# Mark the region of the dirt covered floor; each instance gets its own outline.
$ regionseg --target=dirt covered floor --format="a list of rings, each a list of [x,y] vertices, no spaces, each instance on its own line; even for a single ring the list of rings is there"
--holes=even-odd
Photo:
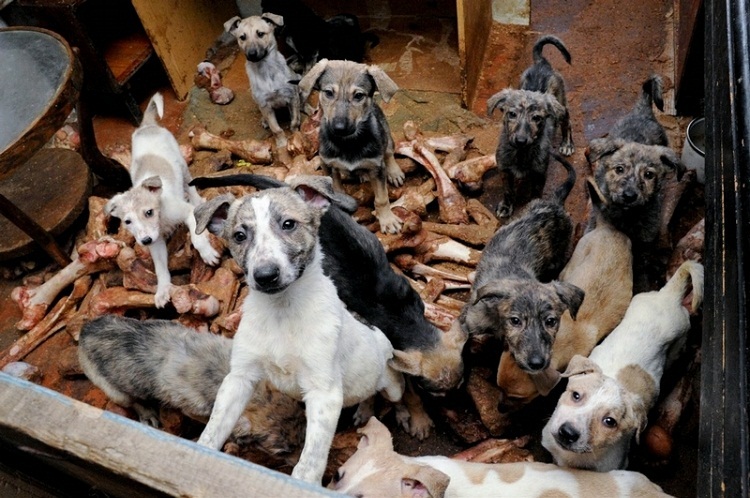
[[[606,134],[616,119],[626,113],[636,100],[642,81],[652,73],[671,74],[671,2],[571,1],[538,0],[532,2],[530,28],[496,26],[491,35],[485,67],[473,111],[461,107],[455,8],[451,2],[426,2],[422,12],[412,6],[377,0],[355,4],[363,26],[379,35],[380,43],[368,52],[369,62],[382,66],[401,88],[391,103],[381,104],[396,140],[403,140],[403,124],[413,120],[428,137],[463,133],[473,137],[467,157],[493,154],[497,143],[500,116],[486,117],[481,111],[487,97],[507,86],[516,86],[520,74],[531,61],[531,47],[540,34],[552,33],[564,40],[574,61],[568,66],[552,46],[544,54],[565,77],[576,150],[571,159],[579,178],[566,206],[581,233],[588,211],[583,182],[589,171],[583,152],[588,141]],[[521,441],[536,460],[550,461],[539,443],[541,429],[555,402],[541,398],[512,419],[513,423],[501,434],[493,434],[486,426],[465,386],[444,398],[424,399],[436,427],[423,442],[397,429],[392,411],[385,405],[379,411],[393,432],[396,450],[406,454],[454,454],[491,437],[514,438],[528,436]],[[166,85],[162,89],[167,96],[165,125],[175,133],[180,143],[190,144],[190,130],[203,125],[209,132],[236,140],[269,138],[269,134],[260,124],[260,114],[249,93],[242,56],[229,49],[217,63],[223,74],[223,83],[235,92],[235,100],[227,106],[212,105],[206,91],[195,87],[184,102],[177,101]],[[63,328],[22,360],[41,369],[37,382],[77,399],[130,417],[135,415],[107,401],[103,394],[77,373],[75,341]],[[676,429],[674,451],[666,462],[635,449],[631,457],[631,468],[641,470],[671,494],[683,497],[693,496],[697,448],[697,393]],[[468,373],[492,397],[499,345],[469,343],[466,350]],[[675,244],[703,215],[702,185],[689,182],[669,227]],[[120,157],[128,151],[132,124],[123,119],[101,116],[96,121],[97,138],[104,153]],[[7,297],[21,279],[3,281],[0,344],[4,348],[20,336],[13,326],[22,314]],[[214,151],[195,151],[191,170],[194,177],[235,166],[239,171],[253,170]],[[330,465],[332,469],[357,447],[348,409],[343,413]],[[162,422],[166,431],[192,438],[199,436],[201,426],[169,410],[162,410]],[[698,318],[690,336],[690,352],[665,377],[662,391],[666,395],[684,373],[701,334]],[[679,154],[684,137],[684,130],[691,117],[679,117],[657,112],[659,121],[667,128],[672,146]],[[491,210],[496,205],[499,177],[493,169],[485,175],[482,190],[464,194],[478,199]],[[234,447],[233,452],[286,473],[291,470],[288,459],[273,457],[255,449]],[[551,165],[545,191],[551,191],[564,180],[562,167]],[[351,9],[350,2],[318,2],[323,15]],[[415,185],[430,177],[422,167],[409,174],[408,184]],[[146,310],[133,316],[177,317],[173,311]],[[510,32],[519,48],[509,57],[505,49]],[[691,383],[697,392],[699,372],[691,370]],[[448,294],[452,299],[465,300],[465,290]],[[523,451],[513,450],[507,458],[524,457]],[[432,203],[427,217],[434,220],[436,208]],[[412,167],[409,159],[399,158],[400,165]]]

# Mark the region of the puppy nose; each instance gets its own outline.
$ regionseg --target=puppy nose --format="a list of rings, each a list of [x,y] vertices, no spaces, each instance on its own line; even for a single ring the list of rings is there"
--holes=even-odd
[[[280,271],[278,266],[274,264],[267,265],[256,268],[253,272],[253,277],[255,281],[259,286],[264,287],[270,286],[277,282],[280,275]]]
[[[566,422],[560,426],[558,432],[558,436],[561,441],[567,444],[571,444],[577,441],[580,437],[580,433],[576,429]]]
[[[528,142],[528,137],[524,135],[520,135],[515,137],[515,141],[517,145],[526,145]]]
[[[544,356],[537,354],[529,357],[527,362],[529,367],[534,370],[539,370],[544,368],[546,362]]]
[[[348,127],[347,120],[344,118],[334,118],[332,121],[332,125],[335,132],[339,133],[347,131]]]
[[[627,203],[629,204],[635,202],[637,199],[637,193],[631,190],[627,190],[623,192],[623,200]]]
[[[142,239],[141,240],[141,244],[144,245],[148,245],[152,243],[153,241],[154,240],[150,237],[146,237]]]

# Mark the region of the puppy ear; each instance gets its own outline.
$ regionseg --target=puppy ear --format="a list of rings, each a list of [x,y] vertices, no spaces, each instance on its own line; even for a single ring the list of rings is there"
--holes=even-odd
[[[583,290],[576,286],[567,282],[561,281],[553,281],[551,284],[562,302],[565,304],[568,309],[573,320],[576,320],[577,313],[585,297],[585,293]]]
[[[450,477],[444,473],[432,467],[425,465],[417,465],[414,469],[407,473],[407,475],[401,479],[401,496],[411,498],[444,498],[446,490],[450,482]]]
[[[393,96],[399,89],[395,82],[379,67],[374,65],[367,66],[367,71],[374,81],[376,86],[380,93],[382,98],[386,103],[390,101]]]
[[[329,61],[326,59],[322,59],[315,64],[299,82],[298,86],[300,90],[302,102],[305,102],[308,98],[313,89],[317,86],[318,81],[325,72]]]
[[[284,24],[284,20],[282,16],[276,14],[270,13],[265,13],[261,15],[262,19],[278,27],[282,27]]]
[[[235,16],[230,19],[224,23],[224,27],[225,31],[231,34],[234,34],[234,32],[238,27],[242,19],[238,16]]]
[[[201,204],[194,209],[194,216],[196,220],[196,234],[200,234],[207,229],[214,235],[220,235],[228,218],[228,210],[231,204],[235,201],[235,197],[230,194],[225,194],[213,198]]]
[[[622,424],[626,430],[629,429],[634,429],[636,443],[640,444],[640,434],[646,429],[648,422],[648,411],[641,400],[628,392],[624,395],[625,407],[624,420],[622,420]]]
[[[601,368],[594,362],[588,358],[581,355],[575,355],[570,361],[565,372],[561,374],[561,376],[567,378],[578,375],[584,375],[594,373],[601,373]]]
[[[360,449],[367,447],[372,447],[382,451],[391,452],[393,451],[392,437],[387,427],[375,417],[371,416],[366,425],[358,429],[357,432],[363,435],[358,444],[357,448]]]
[[[305,202],[314,207],[325,211],[334,199],[336,194],[333,189],[331,177],[327,176],[311,175],[301,175],[293,177],[289,182],[290,186],[300,195]]]
[[[592,177],[586,177],[586,185],[588,193],[593,205],[598,208],[602,208],[600,207],[605,206],[609,203],[601,191],[594,178]]]
[[[492,116],[494,110],[498,107],[500,108],[501,112],[505,112],[505,104],[511,94],[512,90],[510,89],[505,89],[490,97],[487,101],[486,106],[487,107],[486,111],[488,116]]]
[[[481,301],[494,301],[503,299],[508,297],[509,293],[505,285],[499,281],[493,281],[477,289],[477,294],[472,304],[476,304]]]
[[[121,217],[119,211],[119,203],[122,197],[122,194],[117,194],[110,199],[103,207],[103,213],[107,216],[113,216],[119,218]]]
[[[394,350],[392,359],[388,360],[388,365],[392,368],[396,370],[407,374],[416,376],[421,374],[421,367],[422,353],[417,350],[404,351],[398,350]]]
[[[554,96],[549,94],[545,94],[546,106],[547,111],[554,119],[558,121],[562,119],[565,115],[566,110]]]
[[[543,396],[547,396],[559,382],[561,378],[561,375],[558,370],[552,367],[548,367],[548,368],[540,372],[530,374],[531,379],[536,387],[537,391]]]
[[[663,165],[672,170],[676,172],[676,177],[679,182],[686,171],[686,167],[671,148],[659,146],[659,148],[662,152],[660,156],[660,160]]]
[[[596,162],[605,156],[613,154],[624,145],[623,141],[619,139],[601,138],[592,140],[586,149],[585,154],[588,162],[593,165]]]
[[[146,179],[142,182],[140,186],[147,189],[150,193],[159,193],[162,188],[162,182],[160,177],[155,175]]]

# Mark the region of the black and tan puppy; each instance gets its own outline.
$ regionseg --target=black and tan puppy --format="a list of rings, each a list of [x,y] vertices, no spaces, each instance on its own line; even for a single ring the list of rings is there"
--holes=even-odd
[[[574,320],[584,297],[584,291],[568,282],[548,280],[556,277],[565,264],[573,229],[572,221],[562,206],[575,182],[575,172],[569,163],[555,154],[556,159],[568,169],[568,178],[551,200],[534,200],[513,222],[500,228],[484,249],[477,270],[470,297],[459,318],[462,328],[470,334],[494,334],[505,341],[509,350],[521,368],[532,373],[542,371],[549,366],[551,349],[563,312],[567,309]]]
[[[543,190],[548,166],[556,120],[563,116],[566,112],[564,108],[552,94],[534,91],[505,89],[487,99],[487,111],[490,116],[496,108],[504,114],[496,155],[496,163],[503,177],[501,198],[496,208],[496,214],[502,218],[509,217],[513,212],[515,201],[515,182],[517,178],[525,178],[531,188],[533,197],[539,197]]]
[[[524,90],[552,94],[564,109],[564,113],[557,120],[560,126],[562,138],[559,153],[564,156],[571,156],[575,150],[570,123],[564,80],[561,74],[554,69],[542,53],[544,46],[550,44],[555,46],[561,53],[567,63],[571,64],[571,55],[562,41],[553,35],[547,35],[541,37],[535,44],[532,51],[533,64],[525,70],[521,77],[520,88]]]
[[[304,102],[314,89],[320,89],[319,103],[323,114],[319,137],[320,145],[319,154],[334,181],[334,189],[341,191],[341,172],[363,174],[369,177],[375,196],[375,212],[383,233],[398,233],[401,228],[401,222],[391,211],[387,188],[387,180],[398,187],[403,184],[404,174],[394,159],[394,143],[385,115],[374,99],[374,92],[379,91],[383,100],[387,103],[399,88],[383,70],[375,66],[356,63],[349,61],[330,61],[324,59],[317,63],[298,84]]]

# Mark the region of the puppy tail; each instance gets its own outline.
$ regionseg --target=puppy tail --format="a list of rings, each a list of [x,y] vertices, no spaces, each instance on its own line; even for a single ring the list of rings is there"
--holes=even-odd
[[[692,292],[691,311],[694,313],[701,304],[703,299],[704,283],[704,268],[702,264],[691,260],[688,260],[683,263],[660,291],[673,295],[680,301],[685,299],[689,278],[692,284]]]
[[[163,116],[164,101],[161,93],[157,92],[152,97],[148,104],[144,114],[141,126],[145,126],[156,125]]]
[[[532,53],[534,63],[538,63],[545,59],[542,54],[543,47],[548,44],[554,45],[561,53],[568,64],[571,64],[571,56],[567,48],[560,39],[552,35],[547,35],[541,37],[535,44],[533,48]]]
[[[573,188],[575,184],[577,176],[574,168],[567,160],[555,152],[551,152],[553,158],[564,166],[568,173],[566,181],[559,187],[555,190],[554,195],[555,199],[561,204],[563,204]]]
[[[650,108],[653,102],[660,111],[664,111],[663,98],[663,85],[662,78],[657,75],[652,75],[650,78],[643,82],[642,87],[641,99],[639,103],[644,106]]]

